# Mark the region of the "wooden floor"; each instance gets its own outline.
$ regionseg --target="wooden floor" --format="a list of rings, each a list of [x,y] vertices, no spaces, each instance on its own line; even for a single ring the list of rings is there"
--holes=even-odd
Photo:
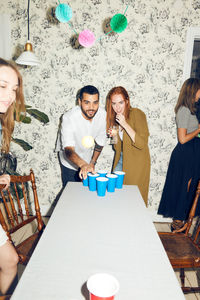
[[[186,275],[185,281],[185,285],[190,286],[199,286],[200,284],[200,268],[197,272],[197,270],[190,269],[192,270],[186,271],[185,272],[185,277]],[[165,232],[170,231],[170,224],[168,223],[154,223],[155,226],[157,231],[161,231]],[[185,294],[185,298],[188,300],[200,300],[200,293],[195,293],[197,294],[192,293],[194,294]],[[177,272],[175,272],[177,276],[178,281],[180,282],[179,274],[178,270]]]

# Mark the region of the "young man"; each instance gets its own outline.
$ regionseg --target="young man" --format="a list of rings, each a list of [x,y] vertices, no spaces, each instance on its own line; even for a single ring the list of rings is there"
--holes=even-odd
[[[83,178],[86,178],[88,172],[95,173],[95,165],[105,143],[106,139],[106,113],[104,109],[99,107],[99,92],[96,87],[89,85],[81,88],[79,99],[79,105],[73,108],[64,114],[62,119],[60,140],[62,149],[59,154],[61,165],[63,187],[69,181],[79,181]],[[83,140],[86,136],[92,137],[95,141],[94,148],[85,147]]]

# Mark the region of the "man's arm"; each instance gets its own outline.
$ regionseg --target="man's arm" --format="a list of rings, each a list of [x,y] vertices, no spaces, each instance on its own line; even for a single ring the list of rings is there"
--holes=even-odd
[[[82,165],[86,164],[86,162],[75,152],[74,147],[65,147],[65,154],[68,159],[73,163],[76,164],[80,169]]]
[[[98,145],[95,141],[95,145],[93,154],[91,160],[89,164],[82,165],[81,168],[80,172],[79,173],[80,178],[84,178],[84,180],[87,176],[87,174],[88,172],[95,173],[95,165],[100,154],[103,148],[103,146]]]
[[[93,163],[95,165],[100,154],[103,148],[103,146],[98,145],[95,141],[95,145],[93,155],[91,160],[90,163]]]
[[[93,155],[91,160],[89,164],[85,161],[75,152],[74,147],[65,147],[65,152],[66,156],[69,160],[75,164],[80,168],[79,177],[84,179],[88,176],[87,175],[88,172],[95,173],[95,165],[100,154],[103,148],[103,146],[98,145],[95,141],[95,145]]]
[[[90,172],[94,173],[94,163],[89,163],[89,164],[84,160],[75,152],[74,147],[65,147],[65,152],[66,156],[69,160],[75,164],[80,168],[79,177],[85,179],[87,177],[87,173]],[[95,159],[97,159],[96,157]]]

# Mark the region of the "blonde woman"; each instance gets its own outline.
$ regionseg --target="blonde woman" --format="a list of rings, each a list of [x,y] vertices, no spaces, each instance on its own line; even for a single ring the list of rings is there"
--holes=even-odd
[[[14,109],[16,114],[16,119],[19,120],[20,112],[25,111],[23,91],[22,82],[22,78],[16,67],[11,63],[0,58],[0,109],[1,147],[1,151],[7,152],[9,151],[11,138],[14,127]],[[18,256],[14,248],[9,241],[7,235],[0,224],[0,290],[3,295],[7,292],[17,273]],[[10,178],[8,174],[4,174],[0,176],[0,184],[5,184],[7,189],[10,182]]]

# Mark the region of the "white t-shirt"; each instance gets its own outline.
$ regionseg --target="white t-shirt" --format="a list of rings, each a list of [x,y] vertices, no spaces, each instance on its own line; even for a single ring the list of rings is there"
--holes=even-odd
[[[62,120],[60,135],[60,137],[58,136],[57,148],[61,149],[59,153],[60,159],[62,164],[68,168],[76,170],[78,169],[76,165],[71,162],[66,156],[64,151],[63,151],[65,147],[74,147],[77,154],[84,160],[88,163],[90,162],[93,152],[93,148],[86,148],[82,145],[82,141],[83,137],[88,136],[92,136],[98,145],[104,146],[106,141],[106,113],[104,109],[100,107],[94,117],[91,121],[87,120],[83,117],[82,112],[80,106],[76,106],[64,114]]]
[[[118,131],[120,139],[123,141],[123,130],[120,130],[119,128],[119,133]]]

